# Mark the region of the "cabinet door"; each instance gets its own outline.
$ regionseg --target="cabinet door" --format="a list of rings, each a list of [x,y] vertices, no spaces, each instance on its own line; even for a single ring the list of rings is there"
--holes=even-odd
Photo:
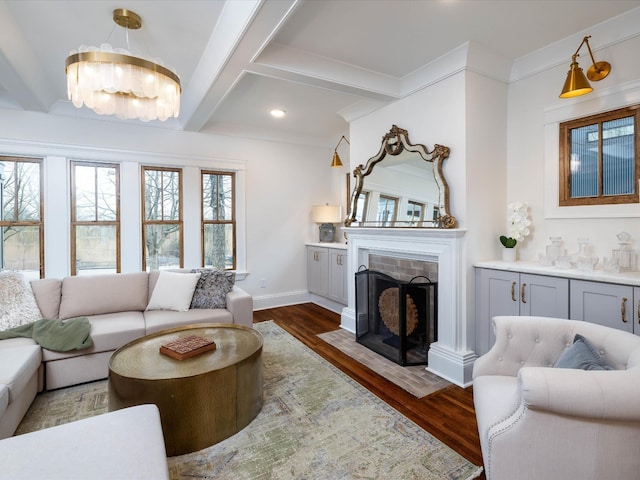
[[[339,250],[329,249],[329,297],[339,303],[343,304],[347,304],[346,259],[346,255],[344,250]]]
[[[491,320],[494,316],[507,315],[519,315],[519,273],[486,269],[477,269],[476,274],[476,352],[480,355],[486,353],[496,340],[491,324]]]
[[[634,324],[634,296],[633,298],[634,288],[630,286],[578,280],[570,280],[570,311],[572,319],[581,320],[631,332],[633,332]]]
[[[520,274],[520,288],[519,292],[520,308],[520,315],[565,318],[569,318],[569,280],[566,278],[527,274]]]
[[[320,247],[308,247],[307,252],[307,272],[308,288],[309,292],[322,296],[328,296],[329,292],[328,254],[328,249]]]

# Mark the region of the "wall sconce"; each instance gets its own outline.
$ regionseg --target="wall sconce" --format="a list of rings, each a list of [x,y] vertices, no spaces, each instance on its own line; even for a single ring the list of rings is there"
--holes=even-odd
[[[337,149],[342,141],[343,140],[345,140],[350,146],[350,142],[346,139],[347,138],[343,135],[336,146],[334,150],[333,158],[332,160],[331,167],[340,167],[344,166],[337,152]]]
[[[563,98],[570,98],[590,93],[593,89],[590,85],[582,70],[577,63],[576,59],[582,46],[586,43],[592,61],[592,65],[588,68],[587,75],[588,79],[592,81],[599,81],[606,77],[611,72],[611,65],[607,62],[596,62],[593,56],[588,40],[592,36],[585,36],[580,45],[572,57],[572,62],[561,93],[558,97]]]
[[[312,207],[312,220],[316,223],[320,224],[319,229],[319,242],[333,242],[335,238],[336,229],[334,224],[342,222],[342,217],[341,206],[332,206],[328,205],[317,205]]]

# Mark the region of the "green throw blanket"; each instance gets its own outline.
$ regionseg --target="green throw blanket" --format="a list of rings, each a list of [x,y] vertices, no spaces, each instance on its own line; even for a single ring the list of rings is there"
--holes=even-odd
[[[16,327],[0,332],[0,340],[19,337],[30,337],[42,347],[50,350],[62,352],[73,350],[81,350],[92,346],[93,342],[90,336],[91,325],[86,317],[79,317],[66,320],[57,320],[41,319],[31,323]]]

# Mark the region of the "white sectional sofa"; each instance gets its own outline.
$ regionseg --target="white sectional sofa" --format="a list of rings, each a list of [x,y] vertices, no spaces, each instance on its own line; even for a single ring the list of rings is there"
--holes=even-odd
[[[224,295],[223,308],[189,308],[185,311],[161,309],[147,310],[161,272],[155,271],[133,273],[67,277],[63,279],[43,279],[30,282],[41,316],[49,320],[87,317],[91,325],[92,346],[84,349],[61,352],[43,348],[30,338],[13,338],[0,340],[0,438],[5,438],[13,434],[38,391],[55,389],[108,377],[108,359],[117,348],[146,334],[181,325],[207,322],[240,324],[251,327],[253,323],[253,302],[251,296],[235,285]],[[191,273],[188,269],[180,272],[162,273],[163,291],[167,291],[167,278]],[[171,292],[181,289],[176,287]]]

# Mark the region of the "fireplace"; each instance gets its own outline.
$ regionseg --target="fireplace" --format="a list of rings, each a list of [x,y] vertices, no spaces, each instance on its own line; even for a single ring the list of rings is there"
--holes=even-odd
[[[399,280],[379,271],[365,270],[355,274],[356,314],[356,341],[383,356],[403,366],[412,365],[426,365],[428,361],[428,352],[430,344],[437,340],[437,284],[424,276],[415,277],[409,281]]]
[[[469,273],[465,260],[466,254],[465,229],[376,228],[346,227],[342,230],[348,235],[348,265],[349,283],[348,306],[343,309],[341,317],[341,327],[355,334],[356,327],[355,275],[364,268],[379,270],[378,265],[373,268],[370,262],[373,256],[392,257],[404,260],[414,260],[437,264],[437,272],[419,273],[437,282],[437,341],[432,342],[428,348],[428,365],[426,369],[462,387],[469,386],[472,382],[472,374],[473,364],[477,356],[473,350],[474,342],[474,331],[473,318],[467,315],[470,306],[467,288]],[[394,271],[384,270],[395,278],[400,278]]]

